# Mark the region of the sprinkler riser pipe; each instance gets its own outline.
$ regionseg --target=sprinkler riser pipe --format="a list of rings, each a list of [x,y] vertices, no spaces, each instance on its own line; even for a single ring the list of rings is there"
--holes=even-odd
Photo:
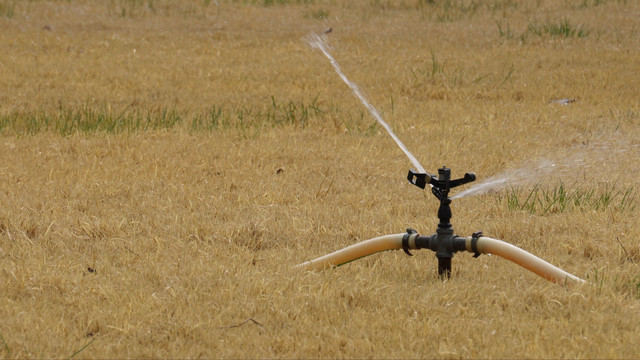
[[[452,213],[450,205],[451,204],[451,200],[447,198],[442,200],[441,201],[437,214],[440,222],[438,226],[438,227],[442,227],[446,228],[451,226],[450,222],[452,217]]]
[[[438,257],[438,275],[442,280],[451,278],[451,257]]]

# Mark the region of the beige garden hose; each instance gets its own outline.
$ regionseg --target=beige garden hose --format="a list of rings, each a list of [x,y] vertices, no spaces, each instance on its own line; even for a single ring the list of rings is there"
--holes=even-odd
[[[565,271],[555,266],[522,249],[503,241],[487,237],[479,237],[477,244],[477,248],[480,253],[496,255],[513,262],[525,268],[550,281],[560,284],[564,284],[569,280],[580,282],[585,282],[584,280]],[[471,237],[468,237],[467,244],[467,250],[471,252]]]
[[[350,246],[310,261],[302,263],[296,266],[309,270],[321,270],[330,267],[339,266],[363,257],[379,252],[390,250],[402,249],[402,239],[405,233],[400,234],[386,235],[367,240]]]
[[[550,281],[560,284],[567,284],[569,280],[577,282],[584,282],[584,280],[550,264],[534,255],[524,250],[500,240],[487,237],[478,237],[476,246],[479,253],[496,255],[513,262],[525,268]],[[315,259],[297,265],[297,267],[309,270],[320,270],[330,267],[339,266],[363,257],[376,253],[389,250],[403,249],[402,240],[406,233],[402,233],[378,237],[364,241]],[[418,234],[409,234],[408,239],[408,248],[416,249],[415,240]],[[466,244],[466,250],[472,253],[472,237],[467,237]]]

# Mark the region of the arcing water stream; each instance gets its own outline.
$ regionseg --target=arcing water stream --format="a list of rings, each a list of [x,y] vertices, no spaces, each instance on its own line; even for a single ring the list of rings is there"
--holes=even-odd
[[[314,48],[318,49],[327,57],[337,73],[354,94],[369,111],[379,124],[385,128],[385,129],[409,159],[418,172],[423,173],[427,173],[419,162],[394,133],[390,127],[382,118],[378,112],[361,93],[357,85],[349,80],[342,71],[339,65],[327,49],[326,39],[326,35],[311,34],[307,39],[307,42]]]

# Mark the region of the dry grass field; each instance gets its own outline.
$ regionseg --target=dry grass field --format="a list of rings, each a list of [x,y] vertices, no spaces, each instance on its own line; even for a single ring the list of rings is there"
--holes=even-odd
[[[630,0],[511,1],[428,0],[188,0],[32,1],[0,0],[0,358],[638,358],[640,354],[640,196],[638,162],[640,149],[640,3]],[[369,238],[413,228],[426,235],[435,232],[437,200],[406,181],[409,161],[333,70],[327,59],[304,40],[329,28],[328,40],[334,57],[430,173],[447,164],[455,178],[473,170],[479,183],[501,174],[513,180],[507,187],[453,200],[453,223],[457,234],[466,236],[475,231],[512,243],[588,281],[588,285],[558,286],[496,256],[455,255],[451,280],[439,280],[435,255],[423,249],[410,258],[400,251],[380,253],[335,269],[318,272],[295,270],[294,265]]]

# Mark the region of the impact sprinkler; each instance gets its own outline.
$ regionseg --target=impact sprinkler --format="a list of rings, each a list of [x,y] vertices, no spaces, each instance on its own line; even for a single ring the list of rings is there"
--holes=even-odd
[[[471,236],[463,237],[455,235],[450,221],[452,217],[451,206],[452,199],[448,196],[451,189],[473,181],[477,178],[474,173],[466,173],[463,178],[451,180],[451,169],[444,166],[438,170],[438,177],[424,172],[409,171],[408,178],[409,182],[423,189],[429,184],[434,196],[441,202],[437,214],[439,221],[435,234],[424,236],[418,234],[415,230],[408,228],[405,233],[395,234],[382,236],[358,243],[313,260],[302,263],[297,266],[310,270],[318,270],[342,265],[352,261],[378,252],[401,249],[407,254],[412,256],[410,250],[421,249],[429,249],[435,252],[438,260],[438,274],[441,279],[448,279],[451,275],[451,260],[455,252],[464,251],[472,252],[475,259],[482,254],[493,254],[511,261],[527,269],[552,282],[568,285],[570,281],[579,282],[584,282],[584,280],[560,269],[528,252],[522,249],[503,241],[483,236],[482,232],[476,232]]]
[[[451,170],[444,165],[438,172],[438,177],[425,173],[418,173],[413,170],[409,170],[408,179],[411,183],[422,189],[426,188],[427,182],[431,185],[431,191],[436,198],[440,201],[438,212],[439,223],[436,230],[436,234],[429,236],[419,236],[415,238],[415,249],[428,248],[435,252],[438,260],[438,272],[439,276],[449,278],[451,274],[451,260],[455,252],[465,250],[466,238],[461,237],[454,235],[454,231],[451,223],[450,223],[452,215],[451,208],[451,200],[449,197],[449,193],[452,188],[474,181],[476,177],[474,173],[466,173],[462,179],[451,180]],[[403,238],[403,250],[407,255],[412,256],[409,250],[408,235]],[[481,232],[474,234],[476,241]],[[413,229],[408,229],[407,234],[412,233]],[[476,257],[480,255],[476,252]]]
[[[475,258],[482,254],[493,254],[511,261],[553,282],[564,284],[570,281],[583,282],[585,281],[556,267],[524,250],[500,240],[484,237],[480,231],[468,237],[456,236],[450,222],[452,217],[451,206],[452,198],[448,197],[451,189],[476,180],[475,173],[466,173],[463,178],[451,180],[451,170],[445,166],[438,170],[438,177],[428,174],[419,162],[394,133],[375,108],[363,95],[356,84],[349,80],[329,51],[326,42],[326,34],[309,36],[308,42],[312,47],[321,51],[328,59],[336,72],[376,120],[387,132],[409,159],[416,170],[409,170],[408,180],[413,184],[423,189],[429,184],[433,194],[440,202],[438,213],[439,222],[435,234],[428,236],[421,236],[414,229],[409,229],[404,233],[381,236],[359,243],[298,265],[297,267],[311,270],[339,266],[360,258],[382,251],[402,249],[410,256],[412,249],[430,249],[435,252],[438,259],[438,274],[443,279],[451,277],[451,260],[455,252],[466,251],[473,253]]]

